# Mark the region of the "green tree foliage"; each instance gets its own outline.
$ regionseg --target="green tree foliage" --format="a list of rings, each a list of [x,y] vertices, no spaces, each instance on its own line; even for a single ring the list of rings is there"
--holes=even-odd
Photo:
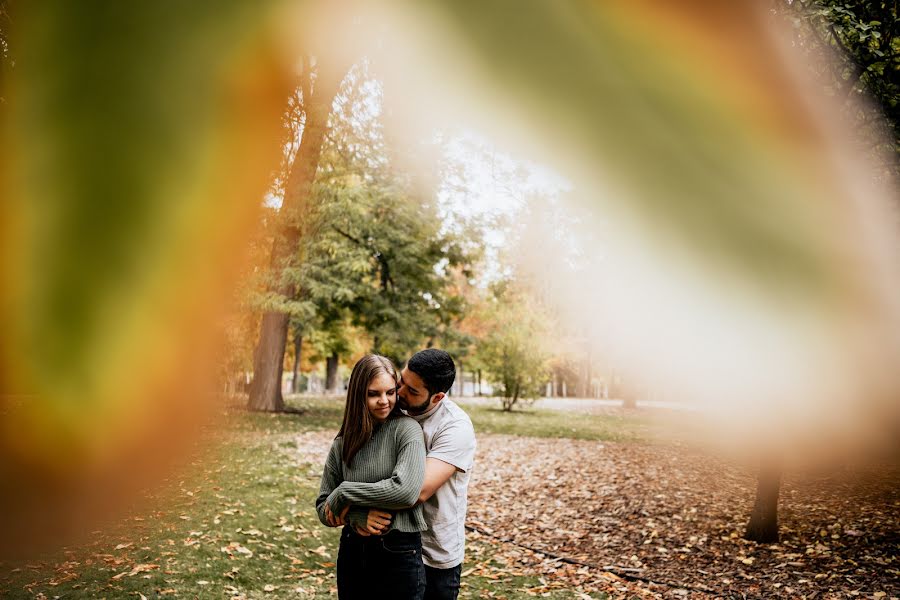
[[[364,277],[357,279],[359,292],[350,306],[356,323],[364,328],[373,338],[373,350],[400,361],[425,340],[434,341],[446,319],[462,309],[458,300],[447,295],[448,270],[465,259],[457,252],[453,242],[440,235],[438,217],[434,206],[426,202],[418,204],[398,186],[376,185],[347,190],[347,196],[338,196],[332,208],[336,214],[323,236],[349,256],[356,258],[355,272],[365,265]]]
[[[350,71],[335,101],[314,190],[316,213],[312,232],[298,248],[298,261],[275,275],[289,280],[296,292],[291,298],[269,293],[260,299],[260,304],[290,314],[294,328],[311,337],[320,356],[347,355],[360,331],[367,335],[369,349],[401,362],[418,347],[452,335],[451,323],[464,311],[464,302],[449,292],[453,271],[469,264],[469,253],[452,234],[443,232],[438,210],[427,191],[417,188],[408,176],[401,175],[392,163],[380,121],[380,86],[369,75],[364,61]]]
[[[900,162],[896,159],[900,146],[900,29],[897,18],[897,2],[893,0],[776,0],[775,13],[791,20],[795,33],[795,45],[804,53],[817,81],[821,84],[824,93],[842,100],[845,111],[859,134],[859,142],[877,158],[878,176],[900,174]],[[867,95],[872,102],[861,104],[853,100],[860,95]]]
[[[477,361],[487,372],[490,380],[498,387],[497,391],[504,411],[510,411],[519,401],[533,399],[539,396],[547,379],[547,365],[549,357],[544,342],[547,336],[547,319],[542,310],[532,297],[516,287],[510,280],[496,283],[493,290],[494,297],[486,303],[484,321],[488,326],[488,330],[477,346]]]
[[[14,60],[10,48],[10,41],[9,36],[12,22],[8,0],[0,0],[0,105],[6,104],[6,87],[7,73],[14,65]]]

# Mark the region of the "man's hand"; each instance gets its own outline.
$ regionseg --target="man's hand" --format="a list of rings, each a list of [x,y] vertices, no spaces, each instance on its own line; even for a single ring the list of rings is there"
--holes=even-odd
[[[370,509],[367,515],[366,525],[363,529],[367,535],[381,535],[385,533],[390,525],[392,518],[392,514],[383,510],[375,509]],[[361,528],[357,528],[358,533]]]
[[[335,517],[329,505],[325,504],[325,515],[328,526],[335,527],[344,525],[347,523],[346,519],[350,506],[345,507],[339,516]]]

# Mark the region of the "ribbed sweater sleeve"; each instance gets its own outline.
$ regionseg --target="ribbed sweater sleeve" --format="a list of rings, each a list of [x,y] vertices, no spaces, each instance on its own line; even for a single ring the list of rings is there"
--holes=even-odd
[[[327,499],[332,492],[340,485],[342,481],[341,454],[342,444],[340,439],[335,439],[328,454],[323,472],[319,494],[316,501],[316,508],[319,520],[325,525],[328,525],[325,518],[325,508]]]
[[[418,424],[411,420],[402,419],[395,431],[398,453],[391,477],[372,483],[366,483],[343,481],[331,492],[326,501],[337,515],[349,504],[390,509],[399,509],[408,508],[416,504],[424,481],[425,465],[425,449],[422,431]]]

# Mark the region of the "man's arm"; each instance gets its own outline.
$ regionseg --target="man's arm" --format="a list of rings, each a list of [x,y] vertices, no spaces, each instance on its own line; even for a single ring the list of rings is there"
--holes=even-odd
[[[456,472],[457,468],[439,459],[426,458],[424,481],[417,502],[422,503],[426,501]],[[367,513],[363,513],[364,517],[350,520],[359,534],[364,535],[377,534],[382,532],[376,529],[365,529],[367,524],[387,513],[372,507]],[[358,507],[353,507],[350,512],[353,513],[358,510]]]
[[[418,499],[419,502],[424,502],[431,498],[441,486],[445,484],[457,471],[464,472],[470,469],[474,458],[475,446],[475,435],[470,421],[460,419],[451,423],[445,427],[433,437],[431,447],[426,456],[426,469],[424,483]]]
[[[425,470],[423,483],[416,503],[421,503],[430,499],[441,486],[448,481],[456,471],[464,471],[470,468],[474,456],[475,446],[475,437],[471,422],[457,422],[440,433],[433,441],[433,446],[425,461]],[[355,506],[351,513],[358,510]]]
[[[456,466],[435,458],[426,458],[425,473],[424,481],[418,499],[418,503],[422,503],[428,500],[457,470]]]

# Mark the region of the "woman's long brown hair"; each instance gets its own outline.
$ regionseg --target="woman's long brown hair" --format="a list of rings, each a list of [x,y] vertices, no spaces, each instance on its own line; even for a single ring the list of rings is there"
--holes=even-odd
[[[397,384],[399,380],[397,372],[390,360],[382,356],[373,354],[364,356],[357,362],[352,371],[350,378],[342,426],[337,436],[343,436],[342,457],[344,463],[349,466],[354,456],[370,439],[374,430],[375,422],[367,406],[367,392],[369,384],[375,376],[381,373],[387,373]],[[392,418],[398,411],[397,403],[387,418]]]

